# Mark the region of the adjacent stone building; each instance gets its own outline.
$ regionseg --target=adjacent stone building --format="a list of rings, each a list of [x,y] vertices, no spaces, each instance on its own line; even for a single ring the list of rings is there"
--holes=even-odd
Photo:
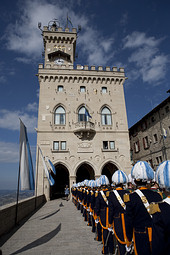
[[[66,183],[70,186],[74,183],[88,179],[96,179],[102,174],[106,174],[111,182],[111,177],[115,170],[121,169],[128,173],[131,169],[129,136],[123,86],[125,79],[124,68],[117,69],[116,67],[86,66],[78,65],[74,67],[75,52],[76,48],[77,32],[75,28],[62,30],[55,22],[50,26],[45,26],[42,31],[44,45],[45,59],[44,64],[39,64],[38,76],[40,88],[37,136],[37,144],[41,149],[44,157],[48,157],[52,162],[56,168],[55,185],[50,187],[43,170],[42,160],[37,148],[37,186],[38,194],[45,194],[47,199],[56,197],[63,193]]]
[[[170,160],[170,97],[166,99],[146,115],[129,129],[130,140],[131,152],[132,159],[134,164],[140,160],[149,162],[152,167],[156,170],[157,166],[164,160]]]

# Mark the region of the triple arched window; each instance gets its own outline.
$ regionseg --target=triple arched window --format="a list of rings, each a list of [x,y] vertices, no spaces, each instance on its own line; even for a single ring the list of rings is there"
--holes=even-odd
[[[56,108],[54,115],[54,124],[59,125],[65,125],[66,123],[66,116],[65,109],[61,106],[60,106]]]
[[[101,112],[101,117],[102,125],[112,125],[112,118],[111,111],[106,107],[104,107]]]

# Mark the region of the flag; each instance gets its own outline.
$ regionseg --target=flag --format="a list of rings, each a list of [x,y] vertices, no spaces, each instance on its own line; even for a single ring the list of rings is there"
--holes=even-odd
[[[71,21],[71,19],[68,15],[67,13],[67,26],[68,28],[68,23],[70,23],[73,28],[73,25]]]
[[[31,154],[30,147],[28,140],[26,127],[25,126],[21,120],[20,121],[20,158],[19,162],[20,176],[21,190],[34,190],[35,186],[34,179],[33,167]]]
[[[52,172],[56,175],[56,170],[50,159],[47,158],[47,161]]]
[[[91,116],[86,108],[86,105],[85,107],[85,116],[91,118],[93,117]]]
[[[163,134],[162,135],[165,140],[167,136],[167,131],[163,128],[162,129]]]
[[[39,146],[39,149],[42,161],[44,169],[46,176],[48,179],[50,186],[53,186],[55,182],[53,178],[48,170],[48,169],[45,162],[42,152]]]

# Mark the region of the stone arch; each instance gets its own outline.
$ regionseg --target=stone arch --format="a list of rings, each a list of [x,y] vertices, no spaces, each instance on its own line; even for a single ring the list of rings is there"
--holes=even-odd
[[[111,161],[108,161],[104,163],[101,169],[101,175],[106,175],[108,178],[110,183],[112,183],[112,176],[115,171],[119,169],[119,167],[115,162]]]
[[[64,190],[67,184],[69,187],[69,180],[70,174],[68,169],[67,166],[60,162],[54,165],[56,170],[56,174],[55,176],[52,172],[52,175],[55,181],[55,183],[54,185],[50,187],[50,199],[54,199],[62,197],[64,197]]]
[[[84,161],[82,162],[76,167],[75,172],[76,179],[76,183],[79,182],[80,182],[86,179],[91,180],[95,179],[95,173],[94,168],[90,162]]]

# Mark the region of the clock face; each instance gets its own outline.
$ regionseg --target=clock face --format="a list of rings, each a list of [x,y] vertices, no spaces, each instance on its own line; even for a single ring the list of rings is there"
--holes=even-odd
[[[54,60],[54,63],[58,65],[62,65],[64,62],[64,60],[60,58],[58,58]]]

